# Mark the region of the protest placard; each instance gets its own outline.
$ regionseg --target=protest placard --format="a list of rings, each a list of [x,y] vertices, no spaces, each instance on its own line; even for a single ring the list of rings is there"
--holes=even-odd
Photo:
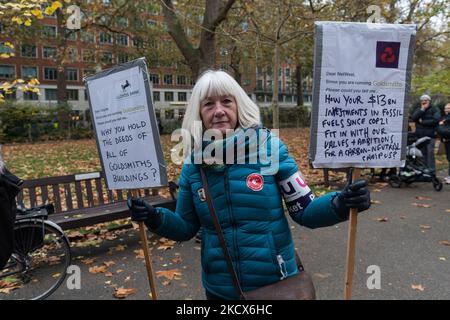
[[[105,70],[85,79],[86,88],[94,126],[96,139],[102,165],[105,175],[108,189],[132,189],[131,193],[135,198],[138,194],[135,189],[162,186],[167,185],[167,176],[152,99],[147,68],[144,57],[136,60]],[[152,299],[157,299],[156,286],[153,275],[150,252],[144,222],[140,220],[139,224],[140,234]]]
[[[363,168],[400,167],[404,165],[407,137],[408,111],[412,61],[415,41],[416,25],[377,24],[336,22],[317,22],[315,26],[315,52],[313,97],[310,150],[310,158],[313,168],[343,168],[350,167]]]
[[[167,185],[167,176],[152,99],[147,68],[144,58],[141,58],[103,71],[85,79],[98,148],[107,183],[108,189],[127,189],[162,186]]]

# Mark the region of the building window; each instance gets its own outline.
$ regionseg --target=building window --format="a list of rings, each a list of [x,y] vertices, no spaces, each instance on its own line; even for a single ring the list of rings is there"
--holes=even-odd
[[[174,119],[174,110],[172,109],[168,109],[170,110],[165,110],[165,119],[169,120]]]
[[[95,74],[95,70],[91,69],[84,69],[83,72],[83,77],[85,77]]]
[[[187,81],[186,76],[182,75],[178,75],[177,78],[177,84],[180,85],[186,85],[187,83]]]
[[[158,91],[154,91],[153,94],[153,101],[160,101],[160,92]]]
[[[125,53],[119,53],[118,58],[118,63],[125,63],[129,61],[130,61],[129,55]]]
[[[37,71],[37,67],[29,66],[22,66],[21,75],[22,78],[26,79],[26,78],[30,79],[34,78],[38,78]]]
[[[65,71],[66,76],[66,80],[71,81],[78,81],[78,69],[71,68],[67,68]]]
[[[243,84],[245,86],[249,86],[251,83],[252,82],[248,79],[244,79]]]
[[[164,75],[164,84],[169,85],[173,84],[172,83],[172,75],[168,74],[170,75]]]
[[[158,84],[160,83],[159,74],[150,74],[150,81],[154,84]]]
[[[51,59],[56,57],[57,52],[57,48],[55,47],[44,46],[42,50],[43,50],[42,53],[44,59]]]
[[[111,34],[105,32],[101,32],[100,35],[100,43],[103,44],[112,44],[112,38]]]
[[[10,47],[5,44],[7,42],[0,42],[0,54],[3,54],[14,55],[14,49]]]
[[[263,90],[263,81],[261,80],[257,80],[256,90]]]
[[[111,64],[113,60],[113,54],[110,52],[103,52],[102,54],[101,61],[102,63]]]
[[[84,30],[83,29],[80,33],[80,37],[82,42],[89,43],[95,43],[95,35]]]
[[[14,66],[0,65],[0,78],[3,79],[14,79],[15,77],[15,68]]]
[[[291,69],[287,68],[286,67],[285,72],[286,77],[290,77],[290,70]]]
[[[23,94],[23,99],[26,100],[36,101],[39,100],[39,96],[38,95],[36,92],[28,91],[24,91]]]
[[[21,56],[27,58],[36,58],[37,56],[37,49],[35,45],[31,45],[25,44],[21,46]]]
[[[67,99],[70,101],[78,101],[79,99],[79,94],[78,89],[68,89],[67,92]]]
[[[128,19],[125,17],[119,17],[117,21],[118,26],[123,28],[128,27]]]
[[[96,59],[95,58],[95,51],[93,50],[83,50],[82,54],[82,58],[83,62],[90,63],[95,63]]]
[[[16,91],[14,91],[7,93],[3,90],[0,90],[0,94],[2,94],[6,100],[16,100],[16,98],[17,100]]]
[[[44,70],[44,79],[47,80],[56,80],[57,78],[57,69],[52,67],[45,67]],[[48,100],[47,98],[46,100]]]
[[[116,37],[116,41],[118,45],[127,47],[128,45],[128,35],[124,34],[118,34]]]
[[[56,101],[57,99],[57,89],[45,89],[45,100],[50,101]]]
[[[169,102],[174,101],[174,93],[172,92],[165,92],[164,95],[164,100]]]
[[[187,101],[187,93],[185,92],[178,92],[178,101]]]
[[[65,37],[67,40],[76,41],[77,39],[77,33],[73,30],[69,29],[65,29]]]
[[[147,21],[147,25],[150,27],[155,27],[157,26],[157,22],[155,20],[149,19]]]
[[[57,31],[56,26],[44,25],[46,26],[43,26],[42,34],[44,37],[51,38],[56,38]]]
[[[139,49],[140,49],[144,48],[144,44],[143,39],[139,37],[135,37],[134,39],[133,37],[133,46]]]

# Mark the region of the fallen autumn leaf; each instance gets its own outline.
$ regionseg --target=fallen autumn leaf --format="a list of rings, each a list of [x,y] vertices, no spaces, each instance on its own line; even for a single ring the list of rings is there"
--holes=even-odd
[[[115,291],[113,295],[114,297],[119,299],[123,299],[137,292],[137,289],[133,288],[117,288],[119,289],[115,289]]]

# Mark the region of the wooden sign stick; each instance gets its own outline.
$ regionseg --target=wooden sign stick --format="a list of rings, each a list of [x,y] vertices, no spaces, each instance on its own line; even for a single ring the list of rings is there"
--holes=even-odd
[[[146,227],[143,221],[139,221],[139,229],[140,237],[144,254],[145,262],[149,283],[151,290],[151,295],[153,300],[157,300],[156,285],[154,280],[151,259],[151,257],[149,249],[149,245],[146,231]],[[137,190],[132,190],[131,192],[133,197],[139,197]]]
[[[352,283],[354,270],[355,256],[356,239],[357,223],[357,216],[358,212],[356,208],[351,208],[350,211],[348,233],[347,255],[346,266],[345,284],[344,295],[344,299],[347,300],[351,299],[352,293]],[[352,174],[352,182],[356,181],[360,176],[360,168],[354,168]]]

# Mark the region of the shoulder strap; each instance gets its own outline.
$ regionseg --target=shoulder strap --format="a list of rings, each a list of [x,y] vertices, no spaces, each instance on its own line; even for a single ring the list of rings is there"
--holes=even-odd
[[[203,168],[200,168],[200,172],[202,179],[204,189],[207,202],[212,219],[226,260],[228,269],[231,275],[234,286],[241,299],[245,298],[244,297],[237,275],[232,263],[232,259],[226,244],[226,242],[220,225],[218,219],[212,200],[209,189],[207,178]]]

